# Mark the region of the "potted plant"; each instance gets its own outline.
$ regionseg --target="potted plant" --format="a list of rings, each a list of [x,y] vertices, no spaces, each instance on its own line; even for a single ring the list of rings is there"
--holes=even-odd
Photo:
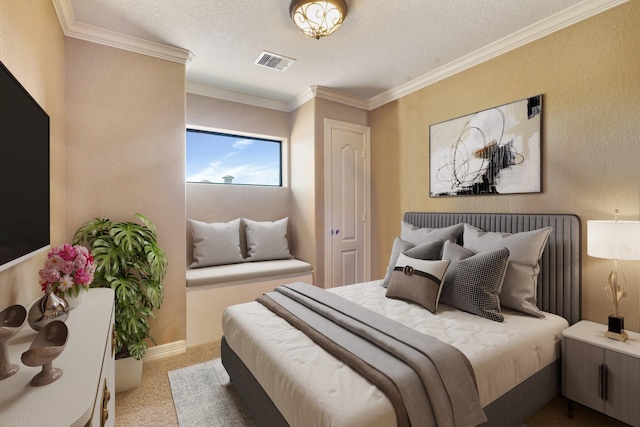
[[[118,367],[116,371],[116,388],[120,392],[140,384],[142,369],[142,359],[147,349],[147,337],[154,343],[148,318],[155,318],[154,309],[160,308],[163,302],[164,290],[162,283],[166,273],[168,262],[165,252],[158,244],[156,228],[152,222],[142,214],[134,213],[142,224],[134,222],[118,222],[103,218],[96,218],[85,223],[75,232],[73,244],[87,244],[95,262],[95,272],[92,287],[106,287],[114,289],[115,299],[115,344],[116,362],[129,357],[128,365],[137,365],[134,383],[118,387]]]

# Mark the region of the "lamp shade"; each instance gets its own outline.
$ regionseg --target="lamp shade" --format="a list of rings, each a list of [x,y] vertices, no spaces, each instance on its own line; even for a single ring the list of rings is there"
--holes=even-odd
[[[289,9],[291,18],[294,23],[301,31],[310,36],[317,39],[331,34],[340,27],[347,13],[347,6],[344,0],[322,0],[318,1],[310,0],[292,0]]]
[[[623,260],[640,260],[640,221],[621,221],[596,220],[587,222],[587,251],[588,255],[599,258]]]

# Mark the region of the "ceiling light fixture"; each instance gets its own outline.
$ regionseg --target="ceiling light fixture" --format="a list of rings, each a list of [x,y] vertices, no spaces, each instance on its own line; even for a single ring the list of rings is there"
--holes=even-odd
[[[314,38],[319,39],[321,37],[330,35],[340,27],[347,13],[347,6],[344,0],[326,0],[322,1],[300,0],[292,0],[290,4],[289,10],[291,18],[296,26],[304,33]]]

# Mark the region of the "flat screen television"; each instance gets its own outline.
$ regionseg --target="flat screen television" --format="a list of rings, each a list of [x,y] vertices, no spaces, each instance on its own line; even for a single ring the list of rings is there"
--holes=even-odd
[[[50,244],[50,156],[49,143],[50,131],[49,116],[0,61],[0,272],[39,252],[47,250]]]

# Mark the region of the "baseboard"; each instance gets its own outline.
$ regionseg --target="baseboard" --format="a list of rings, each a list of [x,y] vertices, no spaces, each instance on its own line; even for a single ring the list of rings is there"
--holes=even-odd
[[[186,340],[177,341],[157,346],[149,347],[143,359],[144,361],[148,361],[155,360],[172,356],[177,355],[184,354],[186,351]]]

